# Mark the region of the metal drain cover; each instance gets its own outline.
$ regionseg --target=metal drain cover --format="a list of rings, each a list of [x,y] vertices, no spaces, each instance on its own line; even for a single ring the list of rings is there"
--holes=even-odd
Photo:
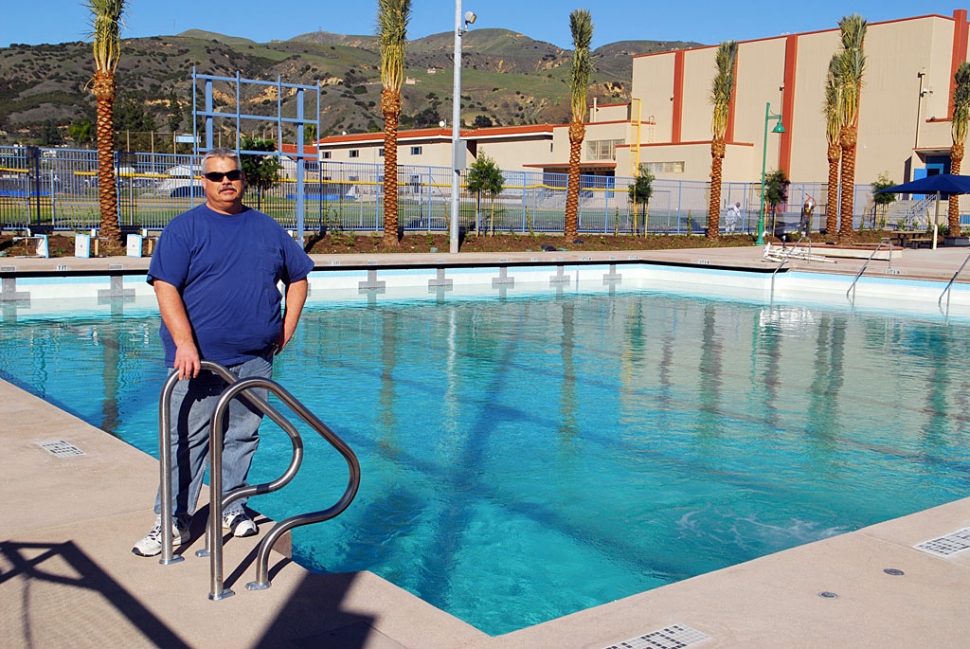
[[[82,450],[72,444],[63,440],[50,440],[52,441],[38,442],[39,446],[45,449],[55,456],[61,458],[78,456],[86,454]]]
[[[671,625],[671,626],[655,631],[618,643],[603,648],[605,649],[678,649],[699,643],[711,638],[707,635],[684,625]]]
[[[923,542],[914,546],[915,548],[938,556],[947,557],[970,548],[970,528],[965,528],[944,536]]]

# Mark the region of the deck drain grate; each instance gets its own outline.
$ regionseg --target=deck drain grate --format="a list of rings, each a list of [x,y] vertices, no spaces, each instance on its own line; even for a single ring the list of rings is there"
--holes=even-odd
[[[950,534],[923,542],[913,547],[938,556],[947,557],[970,548],[970,528],[965,528]]]
[[[711,638],[707,635],[687,626],[677,624],[618,643],[607,646],[603,649],[678,649],[699,643]]]
[[[49,441],[41,442],[38,445],[57,457],[62,458],[78,456],[86,454],[82,450],[72,444],[63,440],[53,440]]]

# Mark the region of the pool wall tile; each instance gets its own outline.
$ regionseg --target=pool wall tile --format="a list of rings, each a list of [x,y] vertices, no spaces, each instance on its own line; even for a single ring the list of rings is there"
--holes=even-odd
[[[371,268],[316,270],[308,276],[311,302],[332,301],[369,304],[403,300],[449,300],[480,297],[525,298],[534,295],[633,291],[674,291],[689,296],[757,302],[822,304],[837,308],[868,308],[940,315],[945,307],[947,317],[970,317],[970,284],[955,284],[944,295],[945,282],[902,278],[897,275],[865,275],[858,280],[852,296],[845,296],[854,276],[790,270],[779,274],[651,264],[619,264],[603,263],[584,265],[548,264],[524,265],[495,264],[482,267],[449,267],[443,263],[440,267],[412,268]],[[4,277],[0,299],[7,318],[65,314],[78,306],[71,301],[98,298],[107,303],[121,299],[126,301],[125,309],[156,308],[153,290],[143,275],[107,275],[91,277]]]

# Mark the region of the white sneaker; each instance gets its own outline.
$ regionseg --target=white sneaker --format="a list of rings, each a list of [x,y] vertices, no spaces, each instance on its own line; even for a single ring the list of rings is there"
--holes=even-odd
[[[258,534],[258,528],[255,522],[244,512],[235,512],[224,515],[222,523],[223,530],[231,531],[235,537],[248,537]]]
[[[139,556],[151,557],[160,554],[162,549],[161,531],[161,516],[159,515],[152,530],[142,539],[136,543],[132,549],[133,553]],[[177,517],[173,521],[173,547],[181,545],[183,537],[188,538],[188,525]]]

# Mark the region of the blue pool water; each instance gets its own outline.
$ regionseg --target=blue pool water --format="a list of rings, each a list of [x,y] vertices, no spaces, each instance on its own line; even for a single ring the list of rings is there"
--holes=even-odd
[[[967,323],[819,307],[777,306],[645,292],[416,303],[310,303],[294,343],[278,360],[275,377],[352,445],[362,461],[362,483],[358,498],[342,517],[295,533],[297,560],[315,571],[370,570],[491,634],[499,634],[764,555],[970,495],[967,431],[970,381],[963,366],[970,347]],[[5,321],[0,329],[0,374],[149,453],[157,454],[157,396],[164,374],[155,316],[123,314],[123,306],[111,317]],[[307,430],[307,458],[296,482],[281,492],[251,499],[251,505],[274,519],[331,505],[347,485],[344,461]],[[289,460],[289,444],[282,433],[267,423],[251,479],[274,479]]]

